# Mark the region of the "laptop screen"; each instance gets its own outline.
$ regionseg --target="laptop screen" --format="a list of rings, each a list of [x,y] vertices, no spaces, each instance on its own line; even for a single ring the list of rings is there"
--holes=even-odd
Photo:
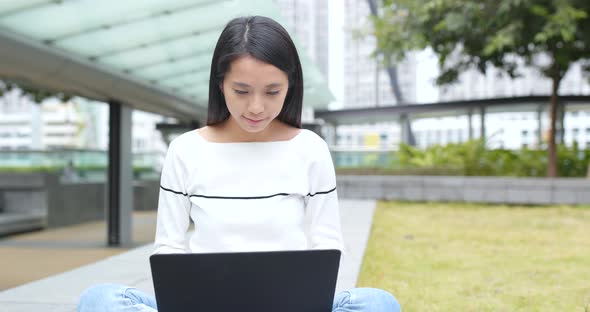
[[[297,251],[246,252],[230,253],[174,254],[152,255],[150,261],[155,292],[159,312],[200,311],[236,312],[234,311],[281,312],[329,312],[332,308],[340,258],[340,250],[303,250]]]

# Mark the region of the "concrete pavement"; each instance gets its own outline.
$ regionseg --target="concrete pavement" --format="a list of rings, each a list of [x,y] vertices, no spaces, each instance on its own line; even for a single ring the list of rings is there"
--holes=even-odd
[[[120,254],[27,284],[0,292],[0,304],[3,312],[47,311],[56,312],[74,311],[80,294],[84,289],[98,283],[119,283],[136,287],[149,293],[153,293],[153,289],[148,259],[153,249],[151,243]],[[343,234],[347,251],[342,260],[337,287],[338,292],[355,286],[369,235],[376,201],[366,200],[340,200]],[[43,264],[43,259],[39,259],[39,265]]]

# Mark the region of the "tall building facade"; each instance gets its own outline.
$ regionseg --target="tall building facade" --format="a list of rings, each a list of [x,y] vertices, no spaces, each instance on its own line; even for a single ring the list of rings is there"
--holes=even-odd
[[[513,79],[503,73],[499,70],[491,67],[483,74],[473,68],[461,74],[455,84],[439,87],[439,101],[470,100],[494,98],[545,95],[551,94],[552,82],[535,69],[527,66],[521,60],[518,71],[521,76]],[[547,139],[549,128],[549,118],[547,108],[541,114],[541,129],[539,129],[539,116],[537,112],[518,112],[494,113],[486,115],[486,135],[491,146],[500,148],[517,149],[522,147],[535,148],[541,147]],[[424,147],[435,144],[443,144],[466,141],[468,137],[467,122],[466,116],[418,120],[413,123],[419,147]],[[564,143],[571,147],[576,141],[579,147],[590,149],[590,108],[577,108],[566,111],[564,117]],[[590,95],[590,85],[582,70],[581,64],[577,63],[572,65],[561,82],[559,90],[559,95]],[[479,117],[473,118],[474,138],[479,137]],[[537,62],[548,62],[540,57]]]
[[[548,136],[549,117],[545,113],[541,118],[541,132],[539,136],[539,120],[536,112],[507,112],[488,114],[486,118],[486,134],[487,144],[489,148],[518,149],[525,147],[535,149],[542,147],[547,140]],[[442,145],[465,142],[469,139],[468,120],[467,116],[455,116],[449,117],[422,119],[414,121],[413,125],[417,146],[424,148],[433,145]],[[590,149],[590,108],[569,111],[565,113],[564,145],[573,146],[575,141],[581,149]],[[473,138],[480,138],[480,120],[478,116],[472,119]]]
[[[41,129],[40,110],[39,106],[32,104],[30,99],[22,96],[20,90],[11,90],[3,95],[0,99],[0,150],[26,150],[40,148],[42,144],[41,139]]]
[[[513,79],[506,75],[502,74],[500,70],[491,67],[487,70],[485,75],[474,69],[471,69],[461,74],[457,83],[447,86],[440,87],[439,98],[440,101],[466,100],[474,99],[508,97],[526,96],[535,95],[548,95],[551,93],[552,81],[544,76],[536,69],[526,66],[521,60],[518,71],[521,76]],[[560,83],[559,95],[586,95],[590,94],[590,85],[582,70],[581,63],[575,63],[570,68]]]
[[[391,88],[389,76],[381,62],[372,56],[376,48],[376,37],[368,35],[359,37],[358,33],[367,33],[367,29],[371,27],[370,18],[371,13],[367,0],[354,0],[334,1],[331,8],[328,0],[275,0],[287,25],[300,42],[325,78],[329,81],[329,71],[330,57],[342,57],[344,70],[344,107],[369,107],[393,105],[397,104]],[[405,60],[397,65],[398,82],[406,103],[416,103],[416,56],[411,52]],[[333,32],[342,32],[342,34],[330,33],[330,26],[330,9],[335,10],[335,6],[343,6],[343,25],[334,28]],[[329,37],[343,35],[343,46],[329,46]]]
[[[384,67],[379,60],[371,56],[376,48],[376,38],[372,36],[359,36],[358,33],[367,33],[372,26],[370,20],[371,11],[367,0],[343,0],[344,10],[344,21],[345,29],[344,50],[345,82],[344,107],[349,108],[388,106],[397,104],[390,83],[390,78]],[[410,53],[406,59],[397,65],[398,83],[405,103],[416,103],[416,54]]]
[[[372,55],[376,47],[376,39],[371,36],[359,37],[357,34],[370,26],[370,10],[367,0],[354,0],[334,1],[329,5],[330,1],[298,0],[274,0],[279,6],[287,24],[308,52],[328,81],[330,71],[329,64],[342,64],[342,85],[343,93],[340,100],[343,108],[357,108],[393,105],[397,104],[390,83],[390,78],[385,69]],[[335,145],[354,146],[375,145],[386,148],[398,145],[399,127],[396,122],[375,125],[341,126],[333,130],[334,141],[328,143]],[[398,65],[397,70],[399,83],[405,102],[412,103],[416,101],[416,67],[414,54],[410,54],[408,59]],[[330,10],[338,9],[343,16],[339,17],[343,25],[329,26],[337,20],[330,20]],[[342,46],[329,46],[329,36],[342,36]],[[342,62],[331,62],[333,57],[342,58]]]
[[[327,81],[329,72],[329,42],[328,38],[329,34],[329,23],[328,0],[274,0],[278,6],[290,32],[297,38],[312,60],[316,65]]]
[[[381,60],[373,55],[376,49],[377,41],[375,37],[369,34],[372,27],[370,19],[371,12],[368,0],[343,0],[343,19],[344,43],[343,48],[344,80],[343,108],[365,108],[396,105],[400,104],[394,95],[389,74]],[[335,145],[361,148],[365,147],[388,149],[395,149],[401,141],[401,128],[398,121],[393,118],[391,122],[373,124],[341,126],[336,130],[336,140]],[[396,65],[397,83],[403,99],[403,103],[416,103],[416,95],[417,67],[415,53],[409,53],[406,59]]]
[[[78,98],[65,103],[54,99],[49,99],[40,104],[34,102],[28,97],[23,95],[20,90],[13,90],[0,97],[0,150],[48,150],[73,149],[106,150],[108,146],[108,106],[104,103]],[[166,146],[159,131],[154,126],[165,117],[135,110],[132,116],[133,121],[132,136],[132,152],[137,153],[165,153]]]

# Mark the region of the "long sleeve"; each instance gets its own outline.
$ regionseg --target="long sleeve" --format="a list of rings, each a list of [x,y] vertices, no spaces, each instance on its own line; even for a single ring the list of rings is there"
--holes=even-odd
[[[312,249],[336,249],[344,251],[341,229],[339,207],[336,186],[336,181],[335,172],[329,149],[325,141],[321,140],[316,155],[309,168],[310,191],[306,198],[306,212],[309,216],[309,237]]]
[[[188,229],[190,221],[190,212],[191,204],[186,189],[185,177],[187,176],[187,170],[178,153],[174,140],[170,145],[165,158],[161,175],[157,217],[157,224],[155,242],[155,249],[154,253],[186,253],[186,233]]]

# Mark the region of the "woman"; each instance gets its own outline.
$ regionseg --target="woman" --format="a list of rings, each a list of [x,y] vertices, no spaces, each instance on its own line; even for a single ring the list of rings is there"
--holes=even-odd
[[[162,172],[154,253],[223,252],[318,249],[343,249],[334,169],[327,144],[313,132],[301,129],[301,117],[303,93],[303,79],[301,66],[295,46],[285,29],[272,19],[256,16],[237,18],[229,22],[220,36],[213,55],[211,67],[207,126],[181,135],[170,144]],[[87,289],[81,298],[78,311],[157,311],[155,298],[136,289],[121,285],[106,284]],[[345,291],[335,296],[333,311],[400,311],[399,305],[392,295],[383,290],[364,288]],[[187,245],[185,238],[191,218],[195,224],[195,230]]]

